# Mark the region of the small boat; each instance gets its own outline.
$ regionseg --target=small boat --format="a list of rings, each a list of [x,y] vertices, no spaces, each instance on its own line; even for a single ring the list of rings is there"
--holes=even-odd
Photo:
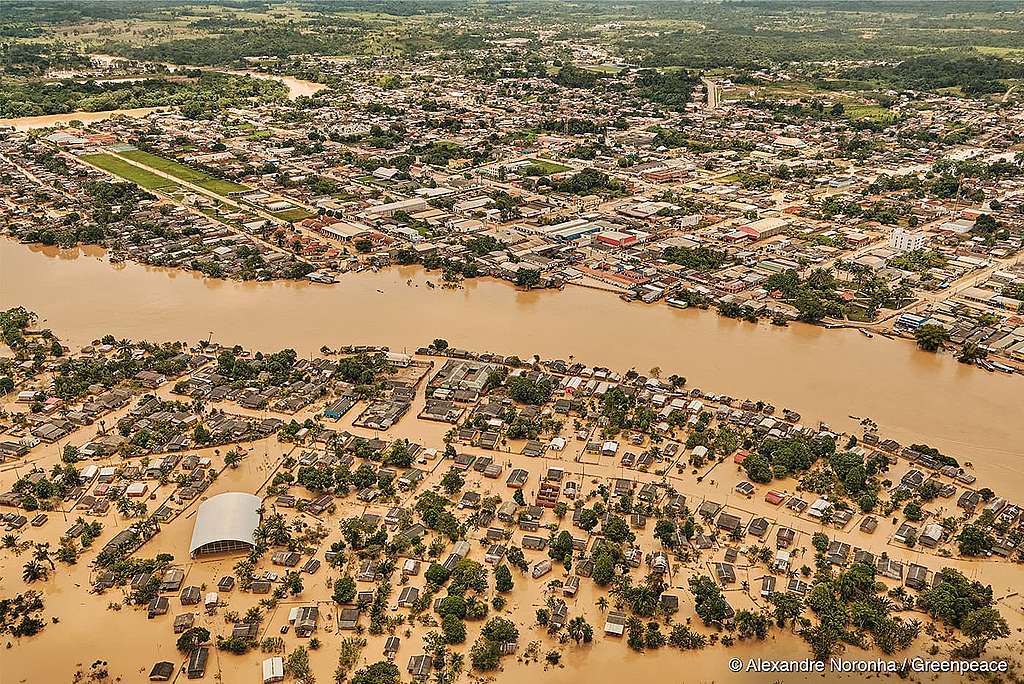
[[[380,289],[375,290],[379,293],[384,293],[384,291]]]
[[[858,329],[863,335],[870,339],[874,337],[872,334],[863,329]]]

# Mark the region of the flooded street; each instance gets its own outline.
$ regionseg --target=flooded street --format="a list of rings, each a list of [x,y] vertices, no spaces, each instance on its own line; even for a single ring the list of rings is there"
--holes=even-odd
[[[874,418],[883,434],[906,443],[925,442],[974,465],[976,475],[1009,490],[1024,488],[1024,473],[1019,465],[1024,449],[1024,421],[1007,417],[1020,414],[1022,378],[990,373],[957,363],[952,357],[921,352],[908,342],[802,325],[781,328],[735,321],[707,312],[625,302],[607,293],[571,286],[562,291],[519,291],[505,283],[481,278],[458,290],[430,289],[424,284],[432,276],[412,267],[347,275],[335,286],[288,282],[248,283],[204,279],[191,273],[152,268],[132,263],[110,265],[97,249],[87,252],[33,248],[0,240],[0,307],[23,305],[39,313],[45,324],[76,346],[108,334],[135,339],[162,340],[207,338],[266,349],[291,348],[310,355],[323,345],[386,344],[397,350],[413,349],[441,336],[460,348],[578,360],[625,370],[634,366],[642,373],[657,365],[665,376],[675,372],[688,378],[688,386],[771,402],[801,412],[807,424],[823,419],[835,428],[853,430],[858,422],[848,415]]]

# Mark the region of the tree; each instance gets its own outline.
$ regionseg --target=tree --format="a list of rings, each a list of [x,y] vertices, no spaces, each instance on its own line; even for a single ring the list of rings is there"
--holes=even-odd
[[[769,620],[764,614],[755,612],[748,610],[740,610],[736,612],[735,621],[738,633],[741,639],[752,637],[763,640],[767,637],[769,626]]]
[[[481,636],[485,638],[496,642],[500,644],[517,641],[519,634],[518,629],[512,621],[502,617],[494,617],[486,623],[481,632]]]
[[[576,616],[567,623],[567,632],[572,639],[578,644],[591,642],[593,638],[593,629],[587,622],[583,616]]]
[[[644,637],[644,644],[647,649],[657,649],[664,645],[665,641],[665,636],[661,633],[659,623],[652,621],[647,624],[647,628]]]
[[[695,611],[705,624],[721,624],[728,612],[728,606],[720,589],[713,579],[705,575],[696,575],[690,577],[688,581],[689,587],[694,596],[695,602]]]
[[[512,590],[514,586],[512,575],[507,565],[500,565],[495,571],[495,589],[499,592],[506,593]]]
[[[594,562],[594,567],[592,576],[596,584],[600,586],[605,587],[612,583],[615,578],[615,558],[610,552],[602,552],[595,557]]]
[[[225,455],[224,461],[226,466],[229,466],[233,468],[237,468],[241,461],[241,452],[237,449],[230,449]]]
[[[541,271],[522,267],[517,270],[515,277],[515,284],[520,287],[531,288],[538,286],[541,280]]]
[[[465,597],[459,594],[451,593],[442,599],[437,610],[438,614],[444,617],[451,615],[460,619],[464,619],[467,614],[467,603]]]
[[[602,528],[602,534],[611,541],[618,543],[622,543],[626,541],[633,541],[635,537],[634,533],[630,530],[627,522],[621,516],[610,515]]]
[[[975,658],[982,653],[989,640],[997,638],[1004,638],[1010,635],[1010,631],[1007,622],[994,607],[984,607],[972,611],[966,615],[961,625],[961,632],[972,640],[969,650]]]
[[[776,624],[780,628],[785,627],[787,621],[795,621],[800,615],[802,610],[803,602],[799,595],[791,593],[772,592],[768,597],[768,601],[772,605]]]
[[[191,627],[181,634],[176,643],[178,650],[183,653],[188,653],[197,647],[208,642],[210,638],[210,633],[206,628],[200,627]]]
[[[950,568],[944,568],[937,573],[936,580],[931,587],[919,593],[917,600],[918,607],[927,612],[934,618],[954,627],[961,627],[966,618],[972,611],[992,606],[994,601],[992,587],[969,579],[960,572]]]
[[[748,456],[743,463],[743,467],[749,479],[754,482],[763,483],[769,482],[773,479],[773,475],[770,462],[767,457],[756,453]]]
[[[674,521],[666,519],[661,519],[656,522],[654,534],[657,539],[667,548],[674,548],[676,541],[676,535],[677,529]]]
[[[298,572],[288,572],[285,577],[284,584],[290,594],[293,596],[300,594],[304,588],[301,576]]]
[[[918,345],[923,351],[936,352],[942,349],[946,343],[950,342],[950,335],[949,331],[939,325],[931,324],[925,324],[920,326],[915,330],[914,335]]]
[[[402,439],[396,439],[392,444],[384,460],[385,465],[403,468],[407,468],[411,466],[413,462],[413,455],[408,440]]]
[[[506,383],[509,395],[515,402],[531,405],[542,405],[551,399],[553,388],[552,381],[548,377],[543,377],[536,380],[526,376],[515,376],[508,379]]]
[[[689,627],[683,624],[675,624],[669,636],[668,642],[671,646],[685,650],[700,649],[706,646],[707,640],[705,636],[697,632],[692,631]]]
[[[512,566],[517,567],[521,572],[526,572],[529,567],[529,565],[521,548],[513,546],[506,553],[506,559]]]
[[[451,586],[451,591],[461,593],[471,590],[481,594],[487,590],[487,571],[480,563],[468,558],[461,558],[454,566],[450,574]]]
[[[960,363],[971,364],[987,356],[987,351],[977,343],[973,342],[966,342],[962,347],[960,352],[956,358]]]
[[[644,636],[643,625],[641,621],[634,617],[632,617],[627,620],[626,626],[627,630],[627,645],[632,649],[636,651],[643,651],[646,642]]]
[[[574,547],[574,540],[570,532],[563,529],[552,541],[549,547],[548,554],[552,559],[564,562],[567,558],[571,558]]]
[[[982,528],[972,524],[965,526],[957,536],[958,548],[960,554],[966,556],[978,556],[985,555],[990,552],[995,541],[993,536]]]
[[[51,571],[56,569],[54,562],[50,556],[49,549],[50,545],[49,542],[35,544],[34,549],[33,556],[36,561],[40,563],[47,563],[49,566]]]
[[[449,495],[453,495],[464,486],[465,480],[461,472],[453,466],[443,477],[441,481],[441,486]]]
[[[348,674],[359,660],[362,650],[366,645],[366,640],[359,637],[349,637],[341,640],[339,648],[338,664],[335,673],[335,680],[336,684],[341,684],[347,679]]]
[[[208,442],[212,436],[209,430],[204,425],[198,425],[194,428],[192,437],[194,442],[197,444],[204,444]]]
[[[355,580],[350,576],[347,575],[335,581],[333,589],[333,600],[339,604],[347,604],[352,603],[356,595],[357,587]]]
[[[67,444],[63,449],[61,458],[64,463],[73,464],[79,460],[79,450],[75,445]]]
[[[436,350],[442,352],[446,350],[449,346],[448,341],[442,338],[437,338],[433,341],[432,345]]]
[[[473,668],[480,671],[493,671],[499,666],[501,654],[500,651],[500,645],[491,640],[481,637],[476,640],[470,650],[470,661]]]
[[[60,540],[56,556],[59,561],[72,565],[77,563],[78,556],[78,552],[76,544],[73,538],[64,535]]]
[[[351,680],[351,684],[400,684],[401,680],[401,676],[399,668],[392,662],[383,660],[372,664],[365,668],[356,671]]]
[[[578,521],[579,527],[585,531],[589,532],[599,523],[599,518],[595,511],[589,508],[584,508],[579,511]]]
[[[32,583],[39,580],[46,580],[48,577],[48,571],[46,567],[34,559],[27,562],[23,568],[23,581],[26,583]]]
[[[449,614],[442,617],[441,628],[445,643],[452,645],[464,643],[466,638],[466,627],[464,622],[453,614]]]

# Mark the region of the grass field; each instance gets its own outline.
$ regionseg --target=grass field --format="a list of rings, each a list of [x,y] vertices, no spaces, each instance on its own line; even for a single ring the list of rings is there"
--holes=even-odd
[[[123,157],[170,175],[219,195],[226,195],[233,192],[247,191],[249,187],[230,181],[215,178],[205,173],[168,159],[140,150],[132,150],[118,153]]]
[[[121,159],[105,153],[85,155],[81,158],[89,163],[124,179],[135,183],[146,190],[155,190],[167,193],[173,192],[181,188],[173,181],[139,168]]]
[[[540,158],[532,158],[527,160],[528,163],[536,165],[544,169],[548,173],[555,174],[565,172],[571,170],[571,167],[563,165],[553,161]]]
[[[892,111],[884,107],[876,105],[846,105],[845,112],[846,117],[852,120],[864,120],[868,119],[883,123],[888,123],[894,120],[895,116]]]
[[[295,222],[301,221],[314,215],[307,210],[300,207],[294,207],[296,208],[274,213],[276,217],[286,221]]]

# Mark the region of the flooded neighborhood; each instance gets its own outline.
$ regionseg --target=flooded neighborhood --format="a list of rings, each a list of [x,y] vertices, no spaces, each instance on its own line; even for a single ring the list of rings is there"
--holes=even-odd
[[[166,2],[10,0],[0,15],[0,683],[216,682],[228,684],[386,684],[844,681],[1021,682],[1024,660],[1024,9],[1009,0],[912,2],[606,3],[313,0]]]

